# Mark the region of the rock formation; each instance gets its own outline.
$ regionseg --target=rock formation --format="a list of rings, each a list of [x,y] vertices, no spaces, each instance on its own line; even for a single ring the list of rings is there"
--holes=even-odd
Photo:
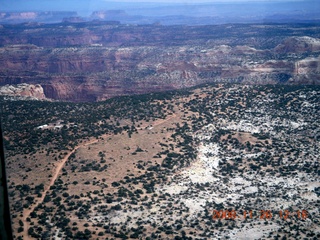
[[[97,101],[120,95],[136,94],[188,87],[210,82],[234,82],[250,84],[320,84],[319,62],[320,40],[315,37],[299,37],[285,36],[281,38],[271,36],[247,37],[245,33],[241,36],[234,38],[236,32],[241,34],[238,29],[233,29],[233,25],[221,27],[188,27],[180,26],[168,27],[154,26],[153,33],[150,25],[144,28],[131,26],[131,30],[124,25],[95,23],[64,23],[63,28],[55,26],[48,27],[55,33],[44,37],[44,26],[23,27],[23,32],[29,37],[22,37],[19,44],[4,45],[0,49],[0,85],[25,83],[41,85],[46,96],[53,99],[73,101]],[[10,34],[9,27],[5,26],[0,31],[8,34],[0,36],[0,42],[15,41],[15,34]],[[247,31],[259,31],[254,26],[240,26]],[[220,35],[206,31],[216,29]],[[159,29],[167,32],[160,35]],[[98,28],[102,31],[93,31],[94,27]],[[182,34],[174,36],[173,31]],[[301,30],[295,29],[295,34]],[[28,31],[36,34],[26,34]],[[146,33],[151,33],[148,39]],[[69,34],[61,35],[64,31]]]
[[[43,88],[38,84],[35,85],[31,84],[21,83],[23,84],[13,85],[7,85],[0,87],[0,95],[12,96],[19,97],[23,97],[33,99],[42,100],[46,99],[46,97],[44,93]]]

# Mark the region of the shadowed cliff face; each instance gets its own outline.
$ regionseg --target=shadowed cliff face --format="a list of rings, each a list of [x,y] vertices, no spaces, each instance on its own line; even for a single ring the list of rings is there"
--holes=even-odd
[[[60,100],[79,101],[97,101],[120,95],[136,94],[188,87],[207,82],[236,82],[250,84],[274,84],[278,83],[305,84],[320,84],[319,64],[320,39],[316,36],[291,37],[288,32],[304,34],[307,26],[299,27],[287,26],[287,31],[280,38],[278,35],[283,26],[245,25],[239,25],[239,30],[232,25],[214,27],[184,27],[140,26],[107,25],[99,23],[87,23],[86,28],[83,24],[63,25],[46,25],[39,27],[28,27],[21,24],[20,29],[9,26],[3,26],[0,41],[3,45],[0,49],[0,85],[21,83],[40,84],[43,88],[46,97]],[[21,40],[15,35],[21,33]],[[13,42],[17,44],[4,45]],[[316,32],[314,25],[311,29]],[[160,30],[164,31],[162,35]]]

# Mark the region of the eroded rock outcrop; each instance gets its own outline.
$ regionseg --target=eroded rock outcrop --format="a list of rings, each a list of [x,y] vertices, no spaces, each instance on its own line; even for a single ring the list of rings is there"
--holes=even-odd
[[[31,84],[21,83],[23,84],[13,85],[7,85],[0,87],[0,95],[10,96],[21,97],[29,98],[34,99],[42,100],[47,99],[45,95],[42,87],[38,84]]]

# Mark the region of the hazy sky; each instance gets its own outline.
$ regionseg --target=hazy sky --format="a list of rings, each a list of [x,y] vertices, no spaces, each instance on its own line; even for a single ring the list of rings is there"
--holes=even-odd
[[[119,9],[126,10],[128,13],[133,14],[145,15],[144,12],[130,12],[130,10],[145,7],[143,8],[150,7],[148,8],[174,4],[178,4],[183,6],[188,7],[193,4],[206,3],[252,3],[254,2],[262,4],[266,3],[269,7],[273,3],[296,2],[305,3],[309,3],[312,9],[317,9],[319,6],[320,0],[0,0],[0,11],[50,11],[76,11],[82,15],[86,15],[91,14],[92,11],[98,10]]]
[[[179,3],[199,3],[203,2],[210,3],[229,2],[269,2],[280,2],[299,1],[307,1],[305,0],[112,0],[112,2],[160,2]],[[320,1],[318,0],[313,0],[316,1]],[[108,3],[108,0],[104,0],[107,1]],[[306,0],[309,1],[311,0]]]

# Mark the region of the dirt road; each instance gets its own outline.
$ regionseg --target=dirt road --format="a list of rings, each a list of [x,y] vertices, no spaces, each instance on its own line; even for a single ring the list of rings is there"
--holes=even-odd
[[[57,163],[55,171],[53,175],[49,184],[45,188],[40,198],[35,198],[34,202],[29,208],[24,210],[23,213],[24,230],[23,235],[23,239],[30,239],[30,236],[28,236],[29,222],[26,221],[26,220],[34,210],[36,206],[37,206],[43,202],[45,197],[51,186],[53,186],[61,171],[63,167],[68,160],[71,155],[72,154],[78,149],[82,147],[96,143],[99,140],[95,139],[77,146],[64,157],[61,162]]]

